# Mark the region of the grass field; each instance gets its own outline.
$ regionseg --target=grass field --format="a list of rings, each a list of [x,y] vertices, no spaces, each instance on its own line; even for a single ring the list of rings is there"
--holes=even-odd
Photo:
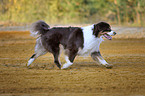
[[[100,48],[102,55],[107,62],[114,65],[113,69],[107,69],[97,65],[90,57],[77,57],[74,62],[74,63],[69,69],[65,70],[59,70],[53,62],[53,58],[51,54],[47,54],[43,56],[38,58],[31,66],[32,67],[27,69],[26,64],[29,58],[33,54],[35,43],[35,38],[30,37],[28,32],[0,32],[0,96],[20,96],[18,95],[27,96],[85,96],[145,96],[145,39],[120,39],[114,38],[112,41],[106,40],[101,44]],[[60,57],[63,64],[65,62],[63,56]]]

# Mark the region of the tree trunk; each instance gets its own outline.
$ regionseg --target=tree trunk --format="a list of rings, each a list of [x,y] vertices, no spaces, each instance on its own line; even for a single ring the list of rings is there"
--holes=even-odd
[[[140,9],[140,3],[138,2],[136,10],[136,18],[137,24],[141,25],[141,17],[140,19],[141,15],[140,17],[140,11],[139,13]]]
[[[117,14],[118,24],[121,25],[121,23],[120,12],[119,7],[117,1],[118,0],[114,0],[114,2],[116,6]]]

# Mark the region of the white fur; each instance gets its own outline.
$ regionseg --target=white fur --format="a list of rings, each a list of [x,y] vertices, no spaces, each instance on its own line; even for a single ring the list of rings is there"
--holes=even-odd
[[[35,59],[36,58],[31,58],[28,62],[27,66],[29,66]]]
[[[111,32],[106,33],[110,35],[113,36],[116,34],[115,31],[111,31]]]
[[[84,40],[84,45],[83,49],[79,50],[78,55],[81,55],[86,56],[90,55],[90,53],[97,51],[99,51],[99,48],[100,44],[103,40],[102,36],[99,38],[94,36],[96,35],[93,35],[93,31],[94,25],[90,25],[92,26],[82,27],[82,28]]]
[[[103,58],[101,59],[98,57],[97,57],[99,61],[102,65],[107,65],[108,64]]]
[[[66,63],[63,65],[61,69],[65,69],[72,65],[74,63],[70,62],[70,61],[68,56],[65,56]]]
[[[36,55],[40,56],[46,54],[48,52],[44,47],[42,44],[41,37],[39,36],[36,41],[35,52]]]
[[[38,32],[30,31],[31,35],[29,35],[33,37],[37,37],[37,36],[39,32],[37,31]]]

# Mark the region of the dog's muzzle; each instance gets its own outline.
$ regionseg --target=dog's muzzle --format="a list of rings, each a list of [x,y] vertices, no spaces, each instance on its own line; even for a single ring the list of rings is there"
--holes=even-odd
[[[115,31],[111,31],[111,32],[106,33],[103,35],[106,39],[111,40],[112,40],[112,37],[110,36],[113,36],[117,34]]]
[[[106,33],[111,36],[113,36],[117,34],[115,31],[111,31],[111,32]]]

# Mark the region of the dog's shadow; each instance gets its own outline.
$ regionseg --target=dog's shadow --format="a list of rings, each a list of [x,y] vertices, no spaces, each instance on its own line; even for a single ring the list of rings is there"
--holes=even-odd
[[[34,69],[41,70],[53,70],[57,69],[55,70],[60,69],[53,63],[48,63],[50,64],[46,63],[41,64],[43,63],[34,63],[30,66],[29,67],[24,64],[17,65],[9,64],[4,64],[3,66],[7,67],[20,68]],[[74,64],[68,68],[64,70],[75,69],[90,68],[96,68],[100,65],[98,65],[94,62],[74,62]],[[63,65],[65,62],[62,62]]]
[[[77,69],[88,68],[95,68],[96,67],[97,69],[98,65],[96,63],[92,62],[75,62],[73,65],[66,69],[65,70],[73,69]],[[47,70],[60,69],[58,68],[57,67],[54,63],[46,64],[42,64],[34,63],[36,64],[29,66],[31,67],[26,67],[29,69],[38,69]],[[64,64],[64,62],[61,63]]]
[[[97,67],[98,65],[96,63],[92,62],[76,62],[74,65],[74,67],[82,67],[80,68],[85,67]],[[73,65],[72,64],[72,66],[73,66]]]

